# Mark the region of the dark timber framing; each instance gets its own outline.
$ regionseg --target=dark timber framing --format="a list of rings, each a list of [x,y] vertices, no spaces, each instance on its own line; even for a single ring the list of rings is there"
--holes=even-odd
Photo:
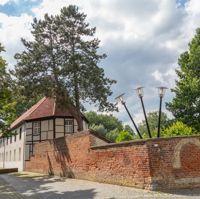
[[[74,123],[75,118],[72,116],[49,116],[51,117],[46,117],[28,120],[26,120],[16,126],[14,127],[16,128],[11,129],[11,131],[15,131],[18,128],[24,123],[26,122],[31,123],[31,127],[26,127],[25,131],[29,130],[29,132],[28,134],[26,133],[25,145],[29,151],[28,155],[25,160],[29,162],[30,158],[34,153],[34,143],[56,138],[56,134],[58,133],[58,137],[63,132],[56,132],[56,126],[63,126],[64,134],[63,136],[65,136],[71,133],[67,133],[66,131],[65,120],[67,119],[72,120],[73,124],[73,134],[75,131],[75,129],[78,125]],[[39,122],[40,130],[40,131],[36,136],[33,131],[34,127],[34,122]],[[48,125],[48,126],[47,130],[42,131],[42,121],[48,121],[46,125]],[[56,119],[63,119],[63,125],[61,124],[56,125]],[[52,124],[53,122],[53,128],[49,128]],[[84,117],[82,119],[87,122]],[[7,144],[8,142],[9,141],[7,137]],[[44,133],[44,136],[41,134]],[[49,122],[52,121],[52,123]],[[28,138],[29,136],[29,140]]]
[[[31,150],[29,150],[29,160],[30,158],[30,152],[31,152],[33,156],[33,121],[32,123],[32,143]]]
[[[53,119],[53,139],[57,138],[56,137],[55,126],[55,116]]]
[[[40,143],[41,141],[41,136],[42,132],[41,127],[41,120],[40,122],[40,137],[39,135],[40,139]]]

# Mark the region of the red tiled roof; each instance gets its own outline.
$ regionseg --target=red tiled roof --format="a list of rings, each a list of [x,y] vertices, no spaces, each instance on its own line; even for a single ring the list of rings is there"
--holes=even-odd
[[[68,108],[59,108],[56,104],[55,99],[51,98],[44,97],[34,105],[28,110],[24,113],[11,124],[10,128],[12,129],[16,127],[18,125],[25,121],[42,118],[54,116],[58,116],[69,117],[73,116],[73,111],[74,113],[75,109],[72,105]],[[85,117],[82,114],[83,118]]]

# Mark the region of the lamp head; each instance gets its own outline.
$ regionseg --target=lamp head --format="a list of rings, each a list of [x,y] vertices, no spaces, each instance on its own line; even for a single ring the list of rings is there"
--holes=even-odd
[[[143,88],[145,87],[137,87],[136,90],[136,92],[139,97],[143,97],[144,95],[144,93]]]
[[[123,95],[124,97],[125,93],[124,93],[122,94],[115,98],[115,99],[117,102],[117,103],[121,102],[119,103],[124,103]]]
[[[157,86],[158,90],[159,97],[164,97],[165,93],[168,88],[166,87],[164,87],[160,86],[162,87],[158,87]]]

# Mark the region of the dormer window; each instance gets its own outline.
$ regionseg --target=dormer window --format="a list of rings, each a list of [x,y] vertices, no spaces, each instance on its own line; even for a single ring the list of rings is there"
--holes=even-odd
[[[41,131],[40,126],[40,122],[36,121],[38,122],[33,122],[33,135],[39,135],[40,133],[40,129]]]
[[[66,134],[71,133],[75,132],[74,131],[74,120],[72,119],[65,119],[65,132]]]

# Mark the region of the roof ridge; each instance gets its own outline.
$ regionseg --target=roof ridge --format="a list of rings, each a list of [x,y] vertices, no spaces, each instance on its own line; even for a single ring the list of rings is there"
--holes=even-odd
[[[30,108],[30,110],[31,112],[29,114],[27,117],[29,117],[47,99],[47,97],[44,97],[36,104]],[[32,108],[34,107],[34,109],[31,111]],[[35,106],[35,107],[34,106]]]
[[[30,114],[32,114],[46,98],[47,97],[43,97],[37,104],[35,104],[30,108],[26,111],[19,117],[13,122],[12,123],[10,126],[11,128],[17,124],[15,123],[17,123],[21,120],[25,120],[26,118],[30,116]]]
[[[64,108],[59,108],[55,99],[56,98],[51,98],[46,96],[41,99],[34,105],[24,113],[11,124],[10,129],[13,129],[24,122],[26,122],[35,119],[51,117],[53,116],[54,117],[70,117],[75,116],[76,112],[77,111],[75,106],[71,104],[71,105]],[[87,120],[83,114],[84,113],[81,113],[82,117],[86,122]]]

